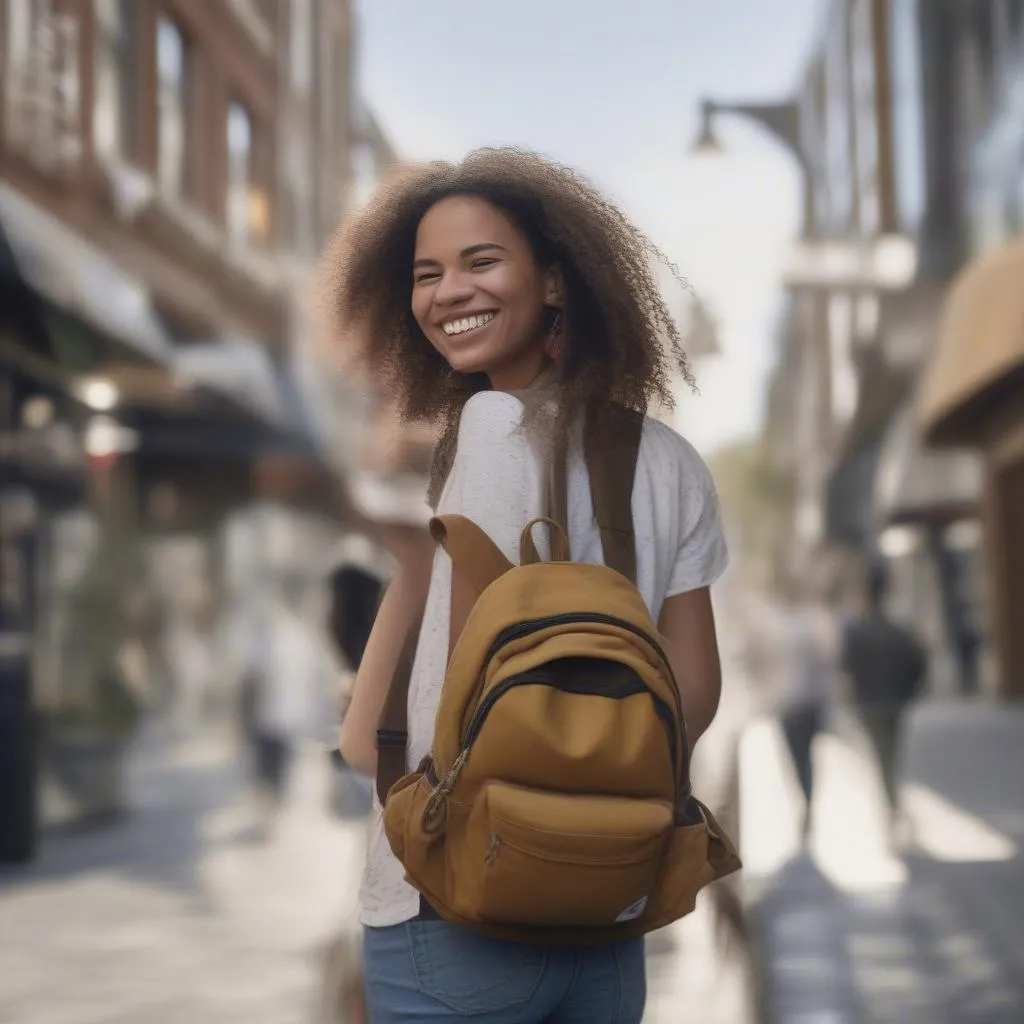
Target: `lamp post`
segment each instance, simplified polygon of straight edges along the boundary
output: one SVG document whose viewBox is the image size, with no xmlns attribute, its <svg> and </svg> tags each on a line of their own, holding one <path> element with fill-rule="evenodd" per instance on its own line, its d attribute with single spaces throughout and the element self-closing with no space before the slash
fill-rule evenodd
<svg viewBox="0 0 1024 1024">
<path fill-rule="evenodd" d="M 796 160 L 799 165 L 803 195 L 803 223 L 802 238 L 813 238 L 817 232 L 812 173 L 811 167 L 803 148 L 801 134 L 801 113 L 799 104 L 794 100 L 766 103 L 742 102 L 725 102 L 703 99 L 700 106 L 701 116 L 697 136 L 691 148 L 694 155 L 712 155 L 722 152 L 723 148 L 714 131 L 714 120 L 720 115 L 732 115 L 745 118 L 761 125 L 780 141 Z"/>
<path fill-rule="evenodd" d="M 799 313 L 803 328 L 800 334 L 804 354 L 801 377 L 809 386 L 798 391 L 796 397 L 802 409 L 795 438 L 797 477 L 797 503 L 794 509 L 794 546 L 790 568 L 798 571 L 821 534 L 824 484 L 834 443 L 832 404 L 832 359 L 827 296 L 819 290 L 798 292 Z M 700 123 L 691 151 L 696 156 L 712 156 L 722 152 L 723 147 L 714 130 L 715 119 L 720 116 L 738 116 L 761 125 L 789 151 L 799 167 L 802 192 L 802 240 L 815 239 L 819 233 L 812 166 L 803 147 L 801 109 L 796 99 L 773 102 L 725 102 L 703 99 L 700 105 Z M 818 510 L 813 523 L 805 523 L 805 511 Z"/>
</svg>

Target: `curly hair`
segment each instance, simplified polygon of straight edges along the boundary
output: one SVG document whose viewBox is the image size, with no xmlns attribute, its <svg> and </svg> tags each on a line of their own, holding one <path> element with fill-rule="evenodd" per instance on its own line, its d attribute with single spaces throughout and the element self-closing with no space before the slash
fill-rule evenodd
<svg viewBox="0 0 1024 1024">
<path fill-rule="evenodd" d="M 430 421 L 442 427 L 431 474 L 430 499 L 434 505 L 452 464 L 461 409 L 470 396 L 490 386 L 485 375 L 455 372 L 424 336 L 411 311 L 412 268 L 417 228 L 422 217 L 437 201 L 457 194 L 484 198 L 506 214 L 524 234 L 540 266 L 560 265 L 565 285 L 563 320 L 566 343 L 559 365 L 559 421 L 563 427 L 584 407 L 598 410 L 613 402 L 644 413 L 653 402 L 672 408 L 672 375 L 678 370 L 691 387 L 694 383 L 677 327 L 661 295 L 652 264 L 660 261 L 685 288 L 677 269 L 631 221 L 578 172 L 516 147 L 472 151 L 461 163 L 438 162 L 404 167 L 380 186 L 365 208 L 338 231 L 325 256 L 325 302 L 333 337 L 346 336 L 369 378 L 406 421 Z"/>
</svg>

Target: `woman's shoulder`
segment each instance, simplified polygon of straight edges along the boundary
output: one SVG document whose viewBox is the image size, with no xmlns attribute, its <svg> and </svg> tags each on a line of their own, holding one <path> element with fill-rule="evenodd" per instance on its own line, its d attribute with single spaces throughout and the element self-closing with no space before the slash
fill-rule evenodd
<svg viewBox="0 0 1024 1024">
<path fill-rule="evenodd" d="M 461 492 L 468 486 L 475 490 L 489 487 L 497 476 L 508 476 L 511 467 L 524 466 L 530 450 L 527 438 L 521 429 L 524 407 L 518 399 L 509 394 L 495 391 L 485 391 L 473 395 L 463 405 L 460 415 L 453 462 L 437 507 L 449 508 L 452 494 Z"/>
<path fill-rule="evenodd" d="M 482 390 L 472 395 L 464 404 L 462 412 L 463 418 L 476 416 L 499 415 L 521 415 L 525 404 L 515 395 L 508 392 L 495 390 Z"/>
<path fill-rule="evenodd" d="M 688 481 L 703 488 L 712 487 L 710 471 L 707 464 L 694 445 L 675 429 L 662 420 L 648 415 L 644 420 L 639 459 L 640 466 L 647 467 L 663 477 L 670 475 L 673 480 Z"/>
<path fill-rule="evenodd" d="M 691 442 L 664 421 L 648 415 L 644 417 L 643 429 L 638 459 L 640 467 L 648 467 L 666 479 L 690 481 L 710 485 L 710 472 L 703 458 Z M 525 408 L 524 403 L 515 395 L 498 391 L 482 391 L 472 396 L 464 405 L 460 417 L 457 449 L 462 453 L 481 447 L 481 442 L 520 435 Z M 577 422 L 576 433 L 583 428 L 583 423 Z"/>
<path fill-rule="evenodd" d="M 511 429 L 517 427 L 521 422 L 524 409 L 523 403 L 516 397 L 506 392 L 496 391 L 481 391 L 471 396 L 464 404 L 459 418 L 459 438 L 460 442 L 465 438 L 470 440 L 480 436 L 480 431 L 492 431 L 496 429 Z"/>
</svg>

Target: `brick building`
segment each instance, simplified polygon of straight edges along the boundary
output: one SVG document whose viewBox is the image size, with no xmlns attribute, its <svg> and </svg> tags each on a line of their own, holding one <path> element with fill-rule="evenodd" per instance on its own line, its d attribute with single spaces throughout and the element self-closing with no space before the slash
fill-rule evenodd
<svg viewBox="0 0 1024 1024">
<path fill-rule="evenodd" d="M 324 375 L 309 371 L 309 322 L 301 301 L 312 266 L 350 198 L 352 147 L 366 145 L 382 160 L 393 159 L 382 132 L 353 94 L 351 7 L 340 0 L 0 0 L 0 461 L 1 649 L 22 652 L 0 665 L 0 685 L 35 699 L 54 688 L 55 666 L 39 653 L 61 594 L 53 563 L 61 544 L 58 527 L 70 510 L 89 509 L 106 472 L 126 475 L 141 530 L 163 540 L 184 534 L 208 548 L 227 515 L 254 499 L 286 511 L 335 512 L 332 492 L 345 455 L 327 444 L 345 414 L 344 397 Z M 301 386 L 312 377 L 320 383 L 311 401 Z"/>
</svg>

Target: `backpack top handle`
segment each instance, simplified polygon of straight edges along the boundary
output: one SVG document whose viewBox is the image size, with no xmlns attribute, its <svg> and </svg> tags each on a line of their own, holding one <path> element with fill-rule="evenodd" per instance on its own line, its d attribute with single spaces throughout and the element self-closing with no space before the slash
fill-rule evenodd
<svg viewBox="0 0 1024 1024">
<path fill-rule="evenodd" d="M 536 564 L 542 561 L 532 535 L 533 528 L 538 524 L 543 523 L 549 527 L 551 542 L 551 561 L 562 562 L 570 562 L 568 537 L 562 526 L 552 518 L 546 517 L 537 517 L 529 522 L 522 532 L 520 542 L 520 561 L 522 565 Z"/>
</svg>

